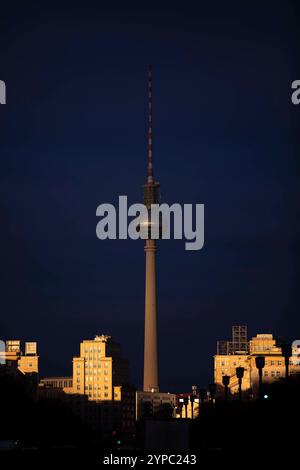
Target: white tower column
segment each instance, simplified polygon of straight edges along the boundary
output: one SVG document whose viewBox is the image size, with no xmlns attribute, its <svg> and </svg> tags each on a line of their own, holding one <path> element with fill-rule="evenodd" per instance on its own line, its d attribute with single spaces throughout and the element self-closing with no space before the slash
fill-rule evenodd
<svg viewBox="0 0 300 470">
<path fill-rule="evenodd" d="M 144 382 L 143 391 L 159 391 L 158 370 L 158 355 L 157 332 L 156 294 L 156 270 L 155 266 L 156 248 L 155 240 L 147 239 L 145 244 L 146 262 L 145 299 L 145 325 L 144 348 Z"/>
</svg>

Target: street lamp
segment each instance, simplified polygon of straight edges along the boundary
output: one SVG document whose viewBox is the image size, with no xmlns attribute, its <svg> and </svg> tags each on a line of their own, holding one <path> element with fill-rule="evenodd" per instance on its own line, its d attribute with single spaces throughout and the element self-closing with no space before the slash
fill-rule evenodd
<svg viewBox="0 0 300 470">
<path fill-rule="evenodd" d="M 259 377 L 259 397 L 261 400 L 262 396 L 262 390 L 263 386 L 262 379 L 262 373 L 263 369 L 265 366 L 265 357 L 263 356 L 258 356 L 255 358 L 256 368 L 258 369 Z"/>
<path fill-rule="evenodd" d="M 222 382 L 224 386 L 224 390 L 225 398 L 226 402 L 228 399 L 228 389 L 230 381 L 230 376 L 226 375 L 222 376 Z"/>
<path fill-rule="evenodd" d="M 207 393 L 206 389 L 202 388 L 200 388 L 199 391 L 199 412 L 198 417 L 200 417 L 200 413 L 202 413 L 204 408 L 204 402 L 207 397 Z"/>
<path fill-rule="evenodd" d="M 207 397 L 207 393 L 206 389 L 200 388 L 199 391 L 199 396 L 201 404 L 202 407 L 204 402 L 204 401 Z"/>
<path fill-rule="evenodd" d="M 290 344 L 283 344 L 281 347 L 282 350 L 282 354 L 285 360 L 285 376 L 286 380 L 288 379 L 289 375 L 289 360 L 292 355 L 292 348 Z"/>
<path fill-rule="evenodd" d="M 241 401 L 242 397 L 242 379 L 244 375 L 244 367 L 237 367 L 236 370 L 236 375 L 238 379 L 239 391 L 239 401 Z"/>
<path fill-rule="evenodd" d="M 189 399 L 188 397 L 184 397 L 183 401 L 185 408 L 185 417 L 187 420 L 188 416 L 188 403 Z"/>
<path fill-rule="evenodd" d="M 209 383 L 209 391 L 211 402 L 214 403 L 216 394 L 216 385 L 215 383 L 211 383 L 210 385 Z"/>
<path fill-rule="evenodd" d="M 195 395 L 190 395 L 189 400 L 190 398 L 191 408 L 191 418 L 193 421 L 194 417 L 194 407 Z"/>
<path fill-rule="evenodd" d="M 183 399 L 181 398 L 179 398 L 179 402 L 178 405 L 179 403 L 180 418 L 181 420 L 182 416 L 183 403 Z"/>
</svg>

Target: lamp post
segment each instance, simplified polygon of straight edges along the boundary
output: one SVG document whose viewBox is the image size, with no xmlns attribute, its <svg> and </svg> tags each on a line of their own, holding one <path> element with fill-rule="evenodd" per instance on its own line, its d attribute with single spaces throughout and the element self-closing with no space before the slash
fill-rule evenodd
<svg viewBox="0 0 300 470">
<path fill-rule="evenodd" d="M 178 402 L 179 405 L 180 419 L 182 418 L 183 401 L 183 400 L 181 397 L 179 400 L 179 404 Z"/>
<path fill-rule="evenodd" d="M 215 402 L 216 390 L 216 385 L 215 383 L 211 383 L 210 385 L 209 383 L 209 391 L 211 402 L 213 403 Z"/>
<path fill-rule="evenodd" d="M 184 397 L 183 401 L 185 408 L 185 417 L 187 420 L 188 416 L 188 403 L 189 399 L 188 397 Z"/>
<path fill-rule="evenodd" d="M 260 447 L 262 447 L 263 439 L 263 411 L 262 407 L 263 389 L 262 373 L 263 369 L 265 366 L 265 357 L 263 356 L 258 356 L 255 358 L 256 368 L 258 369 L 259 377 L 259 408 L 258 406 L 259 414 L 259 443 Z"/>
<path fill-rule="evenodd" d="M 255 358 L 256 368 L 258 369 L 259 377 L 259 398 L 261 401 L 262 397 L 262 392 L 263 388 L 262 375 L 263 368 L 265 367 L 265 357 L 263 356 L 258 356 Z"/>
<path fill-rule="evenodd" d="M 288 379 L 289 375 L 289 361 L 292 354 L 292 348 L 290 344 L 283 344 L 281 347 L 282 350 L 282 354 L 285 360 L 285 376 L 286 380 Z"/>
<path fill-rule="evenodd" d="M 226 403 L 228 399 L 228 389 L 230 381 L 230 376 L 226 375 L 225 374 L 222 378 L 222 382 L 224 386 L 224 391 L 225 399 Z"/>
<path fill-rule="evenodd" d="M 190 395 L 189 400 L 190 398 L 191 408 L 191 418 L 193 421 L 194 417 L 194 407 L 195 395 Z"/>
<path fill-rule="evenodd" d="M 204 408 L 204 402 L 207 397 L 207 393 L 206 389 L 202 388 L 200 388 L 199 391 L 199 409 L 198 418 L 200 418 L 200 416 L 203 412 Z"/>
<path fill-rule="evenodd" d="M 207 392 L 206 389 L 200 388 L 199 391 L 199 397 L 201 404 L 202 408 L 203 407 L 204 401 L 207 396 Z"/>
<path fill-rule="evenodd" d="M 236 370 L 236 375 L 238 379 L 239 393 L 239 400 L 241 403 L 242 397 L 242 381 L 244 374 L 244 367 L 237 367 Z"/>
</svg>

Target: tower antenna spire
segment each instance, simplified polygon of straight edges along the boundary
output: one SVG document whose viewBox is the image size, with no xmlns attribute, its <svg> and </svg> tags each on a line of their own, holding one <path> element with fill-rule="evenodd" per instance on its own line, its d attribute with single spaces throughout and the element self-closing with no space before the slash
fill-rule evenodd
<svg viewBox="0 0 300 470">
<path fill-rule="evenodd" d="M 152 153 L 153 145 L 152 147 L 153 142 L 152 137 L 152 66 L 148 64 L 148 174 L 147 181 L 148 183 L 152 183 L 154 182 L 153 177 L 153 166 Z"/>
</svg>

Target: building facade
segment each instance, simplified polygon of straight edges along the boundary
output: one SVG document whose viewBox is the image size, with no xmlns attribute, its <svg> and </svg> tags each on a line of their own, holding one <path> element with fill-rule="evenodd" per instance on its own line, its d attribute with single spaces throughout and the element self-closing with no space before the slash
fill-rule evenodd
<svg viewBox="0 0 300 470">
<path fill-rule="evenodd" d="M 25 342 L 23 349 L 20 340 L 7 340 L 3 345 L 2 350 L 0 350 L 0 364 L 5 364 L 8 366 L 12 366 L 18 369 L 21 373 L 25 374 L 34 373 L 38 374 L 39 366 L 38 368 L 39 358 L 37 354 L 37 342 Z"/>
<path fill-rule="evenodd" d="M 140 391 L 136 391 L 136 421 L 140 420 L 141 418 L 153 416 L 166 413 L 167 414 L 170 412 L 171 417 L 175 415 L 176 399 L 176 395 L 171 393 L 165 392 L 158 392 Z"/>
<path fill-rule="evenodd" d="M 120 345 L 112 340 L 110 336 L 104 335 L 100 335 L 91 340 L 85 340 L 80 343 L 80 357 L 73 357 L 73 394 L 86 395 L 89 400 L 97 401 L 104 400 L 110 401 L 119 399 L 120 393 L 119 387 L 129 383 L 129 370 L 128 361 L 122 358 Z"/>
<path fill-rule="evenodd" d="M 265 356 L 265 365 L 263 369 L 263 382 L 266 384 L 285 377 L 285 358 L 283 357 L 281 347 L 278 346 L 272 334 L 258 334 L 250 340 L 242 351 L 238 351 L 233 348 L 229 349 L 228 354 L 218 354 L 214 356 L 214 379 L 217 386 L 218 395 L 223 393 L 223 376 L 229 376 L 229 390 L 232 395 L 238 393 L 238 379 L 236 375 L 236 367 L 244 367 L 244 375 L 242 381 L 242 391 L 256 395 L 258 391 L 258 385 L 259 377 L 258 370 L 256 366 L 256 357 L 261 356 Z M 300 364 L 291 357 L 289 369 L 290 374 L 300 373 Z M 222 352 L 218 343 L 218 353 Z M 224 349 L 222 344 L 222 351 L 227 351 Z"/>
</svg>

